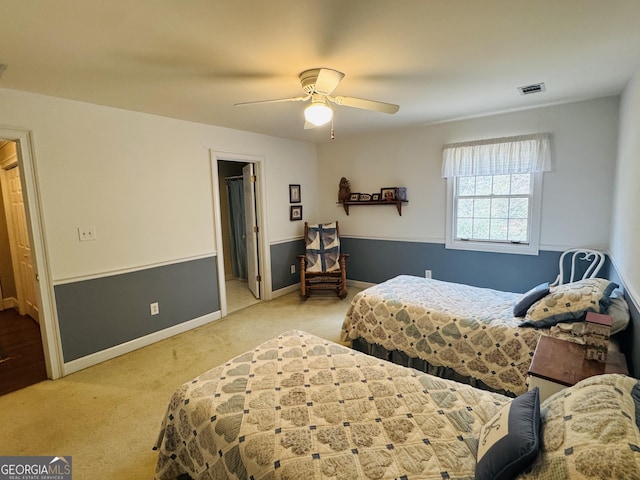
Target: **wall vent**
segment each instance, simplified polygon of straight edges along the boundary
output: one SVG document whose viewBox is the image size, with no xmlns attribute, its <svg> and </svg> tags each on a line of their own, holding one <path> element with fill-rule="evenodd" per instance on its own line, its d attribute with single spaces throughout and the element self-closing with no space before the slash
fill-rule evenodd
<svg viewBox="0 0 640 480">
<path fill-rule="evenodd" d="M 545 84 L 543 83 L 539 83 L 537 84 L 533 84 L 521 87 L 518 87 L 519 92 L 520 90 L 521 95 L 527 95 L 535 93 L 537 93 L 545 91 Z"/>
</svg>

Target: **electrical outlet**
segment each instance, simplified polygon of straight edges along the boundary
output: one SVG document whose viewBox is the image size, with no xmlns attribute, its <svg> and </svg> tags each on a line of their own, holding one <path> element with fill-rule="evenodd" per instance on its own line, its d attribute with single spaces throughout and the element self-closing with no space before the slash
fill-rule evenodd
<svg viewBox="0 0 640 480">
<path fill-rule="evenodd" d="M 150 304 L 150 311 L 151 315 L 155 315 L 159 314 L 159 303 L 157 302 L 155 302 Z"/>
<path fill-rule="evenodd" d="M 96 240 L 96 231 L 95 227 L 78 227 L 78 233 L 80 242 L 81 241 L 91 241 Z"/>
<path fill-rule="evenodd" d="M 290 272 L 291 274 L 295 274 L 296 270 L 295 264 L 292 264 L 290 267 Z"/>
<path fill-rule="evenodd" d="M 430 270 L 425 270 L 425 278 L 430 279 L 432 278 L 432 271 Z"/>
</svg>

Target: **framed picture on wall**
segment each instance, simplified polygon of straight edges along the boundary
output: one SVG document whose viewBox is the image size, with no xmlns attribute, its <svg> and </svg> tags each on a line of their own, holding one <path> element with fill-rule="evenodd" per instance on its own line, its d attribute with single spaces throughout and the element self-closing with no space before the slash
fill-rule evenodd
<svg viewBox="0 0 640 480">
<path fill-rule="evenodd" d="M 396 200 L 396 196 L 397 188 L 395 187 L 385 187 L 387 188 L 382 188 L 380 194 L 381 200 L 386 201 L 394 201 Z"/>
<path fill-rule="evenodd" d="M 295 221 L 302 220 L 302 207 L 303 206 L 300 205 L 296 206 L 290 206 L 290 221 Z"/>
<path fill-rule="evenodd" d="M 290 203 L 300 203 L 301 201 L 301 186 L 298 184 L 290 184 L 289 187 L 289 191 Z"/>
</svg>

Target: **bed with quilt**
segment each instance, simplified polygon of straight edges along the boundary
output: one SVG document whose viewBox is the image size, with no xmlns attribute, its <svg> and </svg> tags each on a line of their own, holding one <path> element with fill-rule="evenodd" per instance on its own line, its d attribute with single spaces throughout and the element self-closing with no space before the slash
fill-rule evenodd
<svg viewBox="0 0 640 480">
<path fill-rule="evenodd" d="M 615 284 L 606 279 L 590 278 L 555 286 L 545 283 L 537 286 L 525 294 L 502 291 L 406 275 L 401 275 L 357 293 L 348 310 L 342 327 L 340 340 L 363 352 L 439 376 L 467 383 L 511 396 L 518 395 L 527 390 L 526 379 L 535 347 L 540 335 L 551 335 L 571 341 L 583 342 L 580 332 L 587 311 L 615 314 L 613 333 L 624 329 L 630 320 L 628 306 Z"/>
<path fill-rule="evenodd" d="M 604 375 L 588 379 L 547 399 L 541 407 L 537 388 L 514 399 L 434 376 L 372 357 L 301 331 L 288 331 L 206 372 L 178 388 L 170 400 L 155 448 L 158 452 L 156 480 L 229 480 L 372 479 L 461 479 L 494 480 L 518 478 L 524 480 L 608 478 L 640 479 L 640 437 L 635 412 L 639 388 L 636 380 L 622 375 Z"/>
</svg>

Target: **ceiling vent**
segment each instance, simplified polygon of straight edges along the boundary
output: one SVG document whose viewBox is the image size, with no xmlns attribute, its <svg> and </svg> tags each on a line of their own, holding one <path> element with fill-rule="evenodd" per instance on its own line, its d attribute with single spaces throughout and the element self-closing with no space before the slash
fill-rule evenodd
<svg viewBox="0 0 640 480">
<path fill-rule="evenodd" d="M 541 92 L 545 91 L 545 84 L 543 83 L 539 83 L 537 84 L 533 84 L 521 87 L 518 87 L 519 92 L 520 90 L 521 95 L 527 95 Z"/>
</svg>

